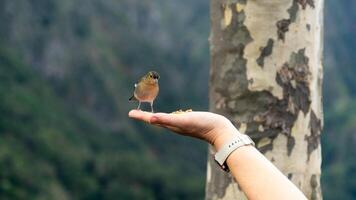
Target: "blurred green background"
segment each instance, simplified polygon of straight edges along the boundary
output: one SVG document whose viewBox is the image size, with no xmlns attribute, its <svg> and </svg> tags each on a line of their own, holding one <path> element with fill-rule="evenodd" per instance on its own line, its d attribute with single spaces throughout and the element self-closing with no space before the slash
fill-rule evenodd
<svg viewBox="0 0 356 200">
<path fill-rule="evenodd" d="M 207 147 L 203 142 L 175 135 L 161 129 L 128 119 L 127 112 L 137 106 L 128 102 L 135 81 L 148 70 L 158 70 L 161 75 L 161 92 L 155 104 L 155 110 L 169 112 L 180 109 L 208 110 L 209 34 L 209 2 L 204 0 L 18 0 L 0 0 L 0 199 L 159 199 L 203 199 L 204 193 Z M 328 0 L 325 6 L 324 102 L 325 126 L 322 137 L 323 159 L 322 183 L 324 199 L 356 199 L 356 134 L 356 104 L 354 100 L 356 95 L 356 62 L 354 58 L 356 45 L 356 1 Z"/>
</svg>

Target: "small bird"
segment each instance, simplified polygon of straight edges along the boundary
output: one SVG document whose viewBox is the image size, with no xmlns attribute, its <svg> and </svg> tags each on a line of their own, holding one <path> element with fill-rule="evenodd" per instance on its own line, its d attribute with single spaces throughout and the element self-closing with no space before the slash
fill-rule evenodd
<svg viewBox="0 0 356 200">
<path fill-rule="evenodd" d="M 154 71 L 150 71 L 144 76 L 140 79 L 138 83 L 135 84 L 134 95 L 128 100 L 132 101 L 136 101 L 135 100 L 139 102 L 137 110 L 138 109 L 140 109 L 141 102 L 146 102 L 150 103 L 151 107 L 151 111 L 153 114 L 153 103 L 158 94 L 159 90 L 158 80 L 160 77 L 158 73 Z"/>
</svg>

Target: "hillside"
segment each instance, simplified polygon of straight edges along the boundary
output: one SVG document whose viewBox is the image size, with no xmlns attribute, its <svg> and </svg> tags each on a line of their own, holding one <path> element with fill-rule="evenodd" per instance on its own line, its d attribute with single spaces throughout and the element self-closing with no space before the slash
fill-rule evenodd
<svg viewBox="0 0 356 200">
<path fill-rule="evenodd" d="M 1 56 L 1 76 L 9 77 L 1 80 L 1 102 L 10 102 L 1 106 L 1 116 L 8 116 L 2 123 L 0 135 L 3 144 L 0 153 L 4 158 L 0 160 L 0 165 L 13 171 L 0 171 L 0 177 L 4 184 L 0 184 L 0 199 L 24 199 L 67 199 L 193 199 L 202 198 L 204 194 L 206 147 L 200 142 L 179 137 L 128 119 L 127 112 L 137 106 L 128 102 L 134 83 L 138 76 L 153 68 L 161 73 L 162 80 L 166 83 L 161 86 L 161 94 L 156 104 L 157 110 L 170 111 L 181 108 L 190 108 L 199 109 L 207 106 L 207 98 L 200 102 L 196 101 L 207 89 L 186 94 L 183 88 L 199 88 L 201 83 L 195 79 L 190 82 L 185 82 L 185 76 L 190 73 L 204 71 L 201 67 L 202 58 L 185 58 L 188 52 L 186 45 L 191 45 L 185 36 L 180 39 L 178 48 L 169 37 L 171 44 L 152 42 L 150 37 L 160 38 L 169 33 L 162 27 L 162 36 L 149 31 L 156 19 L 149 20 L 150 25 L 140 25 L 145 18 L 133 16 L 138 9 L 150 16 L 159 4 L 143 5 L 137 2 L 91 1 L 78 1 L 74 2 L 66 1 L 0 1 L 0 43 L 3 50 Z M 27 82 L 17 82 L 18 74 L 26 78 Z M 26 146 L 27 140 L 31 140 L 31 147 Z M 37 91 L 45 93 L 44 96 L 37 95 Z M 207 76 L 207 71 L 200 74 Z"/>
<path fill-rule="evenodd" d="M 324 129 L 322 137 L 322 153 L 323 157 L 322 170 L 322 179 L 324 199 L 356 199 L 356 184 L 354 180 L 356 176 L 356 164 L 353 159 L 356 155 L 356 150 L 352 147 L 356 145 L 356 139 L 355 135 L 356 131 L 356 104 L 355 100 L 356 96 L 356 61 L 353 57 L 353 52 L 356 47 L 356 27 L 355 23 L 356 17 L 356 2 L 352 1 L 340 1 L 333 0 L 329 1 L 325 1 L 325 27 L 324 46 L 325 50 L 324 57 L 324 118 Z"/>
</svg>

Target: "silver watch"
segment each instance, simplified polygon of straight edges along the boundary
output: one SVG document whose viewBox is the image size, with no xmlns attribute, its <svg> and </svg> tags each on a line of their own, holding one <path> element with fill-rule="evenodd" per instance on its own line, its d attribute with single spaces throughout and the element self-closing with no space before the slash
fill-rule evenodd
<svg viewBox="0 0 356 200">
<path fill-rule="evenodd" d="M 251 138 L 248 136 L 244 134 L 238 133 L 240 134 L 234 134 L 234 136 L 219 149 L 214 158 L 217 163 L 223 170 L 228 172 L 230 170 L 229 169 L 226 163 L 226 160 L 231 153 L 238 148 L 242 146 L 249 145 L 255 145 Z"/>
</svg>

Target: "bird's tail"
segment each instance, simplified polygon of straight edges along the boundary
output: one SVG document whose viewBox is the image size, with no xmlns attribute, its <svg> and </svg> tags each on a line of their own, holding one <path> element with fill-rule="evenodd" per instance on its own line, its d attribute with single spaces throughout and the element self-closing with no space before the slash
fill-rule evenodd
<svg viewBox="0 0 356 200">
<path fill-rule="evenodd" d="M 130 97 L 129 100 L 130 101 L 136 101 L 137 100 L 134 95 Z"/>
</svg>

